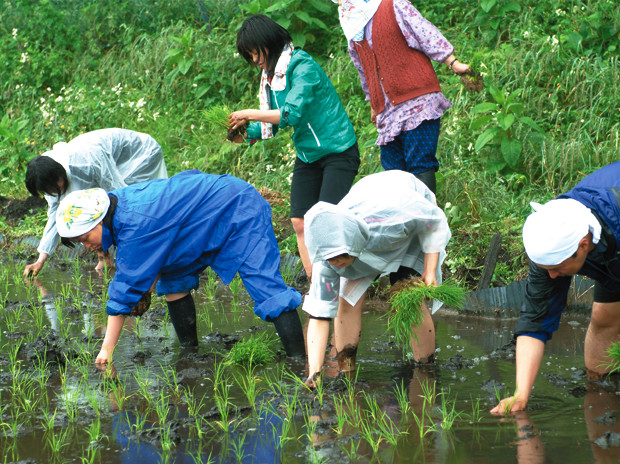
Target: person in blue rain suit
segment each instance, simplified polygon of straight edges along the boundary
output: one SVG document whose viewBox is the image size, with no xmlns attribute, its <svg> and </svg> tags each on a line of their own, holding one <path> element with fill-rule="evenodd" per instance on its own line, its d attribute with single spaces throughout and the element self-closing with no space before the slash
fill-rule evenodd
<svg viewBox="0 0 620 464">
<path fill-rule="evenodd" d="M 106 311 L 108 315 L 107 329 L 97 363 L 107 363 L 118 341 L 126 316 L 132 314 L 156 282 L 157 295 L 165 295 L 172 323 L 182 346 L 197 346 L 196 312 L 191 290 L 198 288 L 200 275 L 209 265 L 227 285 L 238 272 L 246 289 L 255 302 L 254 313 L 262 319 L 274 323 L 288 356 L 305 356 L 305 349 L 300 320 L 296 309 L 301 303 L 300 293 L 285 284 L 279 271 L 280 253 L 272 227 L 270 206 L 251 184 L 229 175 L 211 175 L 196 171 L 185 171 L 167 179 L 155 180 L 115 190 L 108 194 L 102 189 L 81 190 L 70 194 L 59 205 L 57 216 L 58 231 L 65 244 L 80 242 L 90 249 L 107 251 L 112 245 L 116 246 L 117 271 L 109 286 Z"/>
<path fill-rule="evenodd" d="M 612 361 L 607 352 L 620 333 L 620 162 L 616 162 L 598 170 L 586 177 L 571 190 L 543 205 L 531 203 L 535 210 L 526 220 L 523 229 L 524 248 L 531 261 L 526 287 L 525 301 L 515 328 L 516 344 L 516 390 L 514 395 L 503 399 L 490 412 L 495 413 L 514 412 L 525 408 L 543 358 L 545 346 L 557 329 L 566 304 L 572 276 L 577 274 L 594 279 L 594 292 L 591 318 L 585 338 L 584 351 L 585 366 L 590 379 L 598 380 L 610 370 Z"/>
</svg>

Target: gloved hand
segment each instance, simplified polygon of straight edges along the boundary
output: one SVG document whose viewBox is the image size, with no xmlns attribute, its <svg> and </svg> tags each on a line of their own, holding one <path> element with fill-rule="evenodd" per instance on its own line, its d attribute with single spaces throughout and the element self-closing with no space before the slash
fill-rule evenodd
<svg viewBox="0 0 620 464">
<path fill-rule="evenodd" d="M 150 308 L 151 302 L 151 293 L 152 292 L 148 291 L 143 293 L 143 295 L 137 304 L 129 315 L 132 316 L 141 316 Z"/>
</svg>

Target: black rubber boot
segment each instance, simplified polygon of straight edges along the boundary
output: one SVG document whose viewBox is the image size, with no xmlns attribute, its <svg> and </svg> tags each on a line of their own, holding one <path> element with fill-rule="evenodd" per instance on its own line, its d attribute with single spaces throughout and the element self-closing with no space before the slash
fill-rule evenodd
<svg viewBox="0 0 620 464">
<path fill-rule="evenodd" d="M 304 338 L 300 319 L 297 310 L 293 310 L 284 312 L 272 321 L 280 338 L 288 357 L 305 357 L 306 354 L 305 349 Z"/>
<path fill-rule="evenodd" d="M 182 347 L 192 347 L 198 345 L 196 317 L 196 312 L 194 302 L 190 293 L 188 295 L 178 300 L 167 302 L 170 318 Z"/>
</svg>

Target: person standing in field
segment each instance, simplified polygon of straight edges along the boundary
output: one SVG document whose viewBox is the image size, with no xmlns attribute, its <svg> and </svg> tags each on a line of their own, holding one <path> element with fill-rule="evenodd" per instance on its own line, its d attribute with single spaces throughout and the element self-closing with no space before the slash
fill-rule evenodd
<svg viewBox="0 0 620 464">
<path fill-rule="evenodd" d="M 259 97 L 260 109 L 246 109 L 232 113 L 229 118 L 231 130 L 252 121 L 247 130 L 247 139 L 251 144 L 258 140 L 271 138 L 280 129 L 290 126 L 294 129 L 293 142 L 297 152 L 292 180 L 290 199 L 291 207 L 290 216 L 296 235 L 299 252 L 306 274 L 310 279 L 312 270 L 304 238 L 304 215 L 318 200 L 335 204 L 343 198 L 349 190 L 358 171 L 360 160 L 356 137 L 353 127 L 333 85 L 323 70 L 309 54 L 302 50 L 294 48 L 289 32 L 267 16 L 258 14 L 246 19 L 239 30 L 237 38 L 237 50 L 246 61 L 262 69 Z"/>
<path fill-rule="evenodd" d="M 453 105 L 442 93 L 431 60 L 443 63 L 456 74 L 469 72 L 469 66 L 457 60 L 454 55 L 454 48 L 435 26 L 423 17 L 408 0 L 331 0 L 339 4 L 340 23 L 348 42 L 348 50 L 361 79 L 362 88 L 371 107 L 371 121 L 377 127 L 378 135 L 376 144 L 380 146 L 382 167 L 386 170 L 397 169 L 412 173 L 420 179 L 435 193 L 436 189 L 435 173 L 440 168 L 436 153 L 440 127 L 440 117 Z"/>
<path fill-rule="evenodd" d="M 98 187 L 108 191 L 145 181 L 160 178 L 167 178 L 167 171 L 161 147 L 151 135 L 119 128 L 108 128 L 85 133 L 67 142 L 56 143 L 52 149 L 31 160 L 28 165 L 25 178 L 26 187 L 33 196 L 44 195 L 48 205 L 48 219 L 38 248 L 39 256 L 36 262 L 26 266 L 24 276 L 38 274 L 60 241 L 56 224 L 56 214 L 59 202 L 72 191 Z M 111 267 L 112 263 L 108 256 L 98 252 L 97 270 L 102 269 L 106 263 Z"/>
<path fill-rule="evenodd" d="M 524 248 L 531 262 L 525 292 L 525 301 L 515 328 L 516 346 L 516 390 L 513 396 L 502 399 L 491 413 L 518 412 L 526 407 L 543 358 L 545 346 L 559 326 L 559 321 L 567 303 L 567 298 L 573 274 L 586 276 L 594 280 L 594 298 L 590 323 L 585 337 L 584 356 L 588 377 L 596 381 L 609 372 L 612 361 L 607 351 L 620 335 L 620 161 L 598 170 L 586 177 L 571 190 L 543 205 L 531 203 L 535 210 L 526 220 L 523 229 Z"/>
</svg>

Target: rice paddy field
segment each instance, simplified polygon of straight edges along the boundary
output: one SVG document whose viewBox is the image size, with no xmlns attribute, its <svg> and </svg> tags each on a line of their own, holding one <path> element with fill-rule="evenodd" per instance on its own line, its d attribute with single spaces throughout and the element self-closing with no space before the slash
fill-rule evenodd
<svg viewBox="0 0 620 464">
<path fill-rule="evenodd" d="M 494 416 L 488 412 L 514 385 L 514 348 L 511 342 L 514 319 L 472 315 L 444 307 L 435 316 L 438 349 L 434 366 L 415 366 L 399 348 L 392 334 L 386 331 L 388 303 L 382 298 L 369 299 L 364 309 L 362 337 L 355 374 L 341 375 L 331 357 L 318 388 L 312 391 L 303 386 L 306 372 L 305 360 L 285 359 L 273 328 L 253 315 L 252 303 L 238 278 L 226 288 L 214 273 L 206 272 L 196 296 L 200 343 L 197 349 L 182 349 L 170 324 L 164 300 L 157 297 L 144 317 L 129 320 L 109 366 L 94 365 L 105 326 L 106 281 L 112 276 L 94 272 L 94 257 L 58 253 L 36 280 L 25 283 L 21 272 L 31 252 L 26 246 L 4 247 L 0 256 L 0 456 L 3 462 L 52 462 L 135 463 L 139 462 L 218 463 L 412 463 L 559 462 L 566 463 L 615 462 L 620 458 L 620 427 L 615 419 L 620 407 L 617 384 L 612 380 L 595 383 L 586 381 L 582 355 L 587 318 L 577 313 L 568 314 L 549 346 L 527 410 L 514 415 Z M 253 352 L 254 362 L 245 362 L 243 352 Z"/>
</svg>

